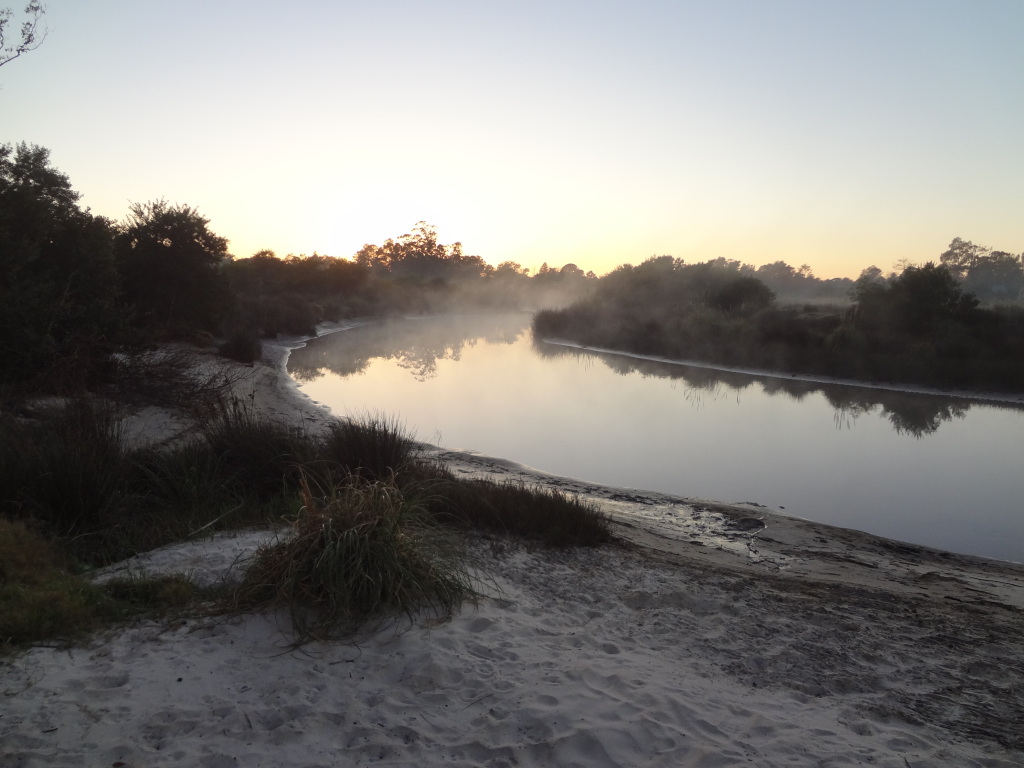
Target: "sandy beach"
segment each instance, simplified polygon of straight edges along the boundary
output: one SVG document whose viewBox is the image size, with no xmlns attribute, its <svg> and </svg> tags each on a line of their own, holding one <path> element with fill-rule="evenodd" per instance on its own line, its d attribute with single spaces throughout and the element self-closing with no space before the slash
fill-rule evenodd
<svg viewBox="0 0 1024 768">
<path fill-rule="evenodd" d="M 446 623 L 427 620 L 384 627 L 345 643 L 290 646 L 284 616 L 258 615 L 149 621 L 108 632 L 72 649 L 38 647 L 0 662 L 0 764 L 5 768 L 55 766 L 459 766 L 987 766 L 1021 766 L 1024 753 L 1024 566 L 947 553 L 791 518 L 755 505 L 731 506 L 555 477 L 505 460 L 424 446 L 422 450 L 469 477 L 512 477 L 574 493 L 594 502 L 611 517 L 618 542 L 601 548 L 550 552 L 483 537 L 469 543 L 485 595 Z M 228 366 L 239 374 L 236 390 L 264 413 L 311 430 L 331 416 L 301 393 L 283 370 L 289 345 L 267 345 L 265 361 L 249 369 L 206 355 L 203 365 Z M 186 572 L 205 584 L 233 578 L 268 531 L 247 531 L 159 550 L 108 571 Z M 133 419 L 134 439 L 166 443 L 187 427 L 171 414 L 146 408 Z"/>
</svg>

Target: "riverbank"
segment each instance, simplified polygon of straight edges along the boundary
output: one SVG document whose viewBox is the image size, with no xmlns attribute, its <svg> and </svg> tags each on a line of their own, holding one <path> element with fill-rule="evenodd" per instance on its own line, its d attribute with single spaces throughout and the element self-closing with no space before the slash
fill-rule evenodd
<svg viewBox="0 0 1024 768">
<path fill-rule="evenodd" d="M 550 338 L 542 342 L 565 348 L 658 363 L 669 365 L 748 375 L 764 378 L 803 382 L 812 384 L 845 386 L 873 390 L 911 394 L 939 396 L 982 402 L 1024 405 L 1024 393 L 1011 393 L 935 388 L 916 385 L 857 380 L 807 374 L 786 373 L 772 370 L 727 365 L 690 360 L 685 360 L 585 345 L 570 340 Z"/>
<path fill-rule="evenodd" d="M 328 765 L 378 762 L 385 765 L 652 765 L 697 766 L 749 765 L 1012 766 L 1024 761 L 1024 742 L 1016 725 L 1024 720 L 1024 566 L 945 553 L 773 514 L 755 505 L 730 506 L 602 486 L 548 475 L 499 459 L 422 447 L 464 475 L 522 479 L 590 498 L 612 517 L 619 544 L 552 555 L 493 540 L 472 543 L 478 565 L 489 577 L 485 597 L 446 624 L 394 627 L 347 644 L 290 649 L 275 615 L 144 623 L 97 638 L 78 650 L 36 648 L 0 666 L 0 742 L 6 765 Z M 292 383 L 283 368 L 289 345 L 267 346 L 267 362 L 248 368 L 205 354 L 200 364 L 230 368 L 237 396 L 270 415 L 311 431 L 330 416 Z M 205 581 L 231 574 L 267 533 L 250 532 L 160 551 L 133 565 L 155 571 L 184 570 Z M 136 437 L 158 442 L 174 438 L 173 420 L 151 412 Z"/>
</svg>

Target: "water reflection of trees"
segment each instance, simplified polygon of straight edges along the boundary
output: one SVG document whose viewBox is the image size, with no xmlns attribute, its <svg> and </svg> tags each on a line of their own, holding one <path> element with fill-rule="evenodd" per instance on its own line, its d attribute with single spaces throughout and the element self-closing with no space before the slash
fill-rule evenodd
<svg viewBox="0 0 1024 768">
<path fill-rule="evenodd" d="M 534 347 L 538 354 L 546 357 L 573 356 L 598 359 L 616 373 L 665 378 L 685 382 L 687 397 L 698 402 L 705 396 L 719 397 L 724 389 L 738 393 L 757 383 L 766 394 L 786 396 L 799 401 L 811 394 L 821 393 L 835 410 L 836 428 L 849 428 L 860 416 L 876 413 L 890 423 L 896 432 L 919 438 L 936 432 L 942 424 L 955 418 L 963 419 L 974 402 L 968 399 L 844 385 L 828 384 L 791 378 L 764 377 L 741 373 L 680 365 L 602 353 L 535 341 Z M 1020 408 L 1010 403 L 986 402 L 990 407 Z"/>
<path fill-rule="evenodd" d="M 882 390 L 865 390 L 851 387 L 852 393 L 839 391 L 823 386 L 820 390 L 836 411 L 837 426 L 847 426 L 863 414 L 877 412 L 891 424 L 897 433 L 910 435 L 919 438 L 937 431 L 941 424 L 956 418 L 963 419 L 973 403 L 968 400 Z"/>
<path fill-rule="evenodd" d="M 464 348 L 474 346 L 479 340 L 494 344 L 513 344 L 525 332 L 529 318 L 522 315 L 472 315 L 389 320 L 371 323 L 355 329 L 329 334 L 293 351 L 288 362 L 289 372 L 299 381 L 312 381 L 328 372 L 344 377 L 362 373 L 374 359 L 393 361 L 418 380 L 426 380 L 436 375 L 439 360 L 459 360 Z"/>
</svg>

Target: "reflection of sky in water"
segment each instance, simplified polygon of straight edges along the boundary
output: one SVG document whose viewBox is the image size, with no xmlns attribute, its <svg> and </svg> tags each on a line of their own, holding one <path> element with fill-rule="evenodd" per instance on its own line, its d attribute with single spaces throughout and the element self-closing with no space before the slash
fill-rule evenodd
<svg viewBox="0 0 1024 768">
<path fill-rule="evenodd" d="M 440 340 L 448 327 L 415 354 L 420 358 L 441 351 L 429 374 L 394 355 L 405 342 L 400 335 L 387 335 L 390 359 L 376 358 L 358 342 L 364 328 L 329 336 L 293 353 L 297 364 L 323 346 L 317 365 L 340 356 L 339 368 L 350 371 L 352 358 L 368 361 L 360 374 L 343 377 L 326 374 L 302 384 L 304 391 L 339 414 L 381 411 L 398 415 L 421 440 L 511 459 L 549 472 L 617 486 L 639 488 L 731 502 L 750 501 L 782 507 L 794 515 L 948 549 L 1024 561 L 1024 513 L 1020 504 L 1019 449 L 1024 431 L 1023 411 L 977 404 L 919 438 L 897 432 L 880 406 L 839 411 L 821 391 L 807 392 L 798 400 L 783 394 L 769 395 L 755 379 L 744 378 L 739 390 L 701 374 L 707 388 L 695 388 L 681 378 L 670 379 L 636 371 L 619 374 L 600 358 L 577 354 L 542 357 L 534 351 L 527 332 L 512 343 L 445 344 Z M 910 399 L 908 412 L 935 410 L 934 402 Z M 611 363 L 621 370 L 630 368 L 620 360 Z M 416 321 L 421 329 L 439 321 Z M 473 334 L 459 329 L 463 342 Z M 832 401 L 845 395 L 830 390 Z"/>
</svg>

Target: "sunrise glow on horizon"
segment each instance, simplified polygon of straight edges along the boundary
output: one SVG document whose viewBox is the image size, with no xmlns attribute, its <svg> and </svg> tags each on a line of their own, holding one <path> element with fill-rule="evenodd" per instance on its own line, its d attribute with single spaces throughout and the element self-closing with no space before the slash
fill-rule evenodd
<svg viewBox="0 0 1024 768">
<path fill-rule="evenodd" d="M 809 0 L 676 2 L 362 3 L 313 1 L 292 12 L 267 2 L 144 4 L 118 0 L 90 3 L 49 0 L 45 45 L 0 70 L 0 142 L 43 145 L 94 213 L 123 220 L 130 204 L 163 198 L 197 207 L 238 258 L 260 251 L 350 257 L 363 245 L 406 234 L 420 219 L 436 225 L 441 242 L 457 242 L 492 265 L 511 260 L 531 269 L 573 263 L 598 273 L 666 253 L 693 262 L 723 257 L 757 265 L 778 261 L 810 265 L 818 277 L 856 276 L 864 266 L 935 260 L 955 236 L 1016 254 L 1024 250 L 1024 90 L 1024 4 L 997 0 L 824 3 Z"/>
</svg>

